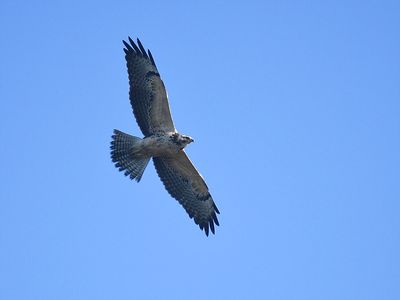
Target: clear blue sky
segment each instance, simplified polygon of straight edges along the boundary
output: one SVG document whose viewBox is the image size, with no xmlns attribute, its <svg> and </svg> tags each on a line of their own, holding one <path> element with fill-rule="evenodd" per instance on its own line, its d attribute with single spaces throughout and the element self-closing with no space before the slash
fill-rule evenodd
<svg viewBox="0 0 400 300">
<path fill-rule="evenodd" d="M 24 299 L 274 299 L 335 300 L 400 299 L 400 1 L 204 1 L 196 4 L 180 1 L 3 1 L 0 5 L 0 99 L 1 103 L 0 144 L 0 300 Z M 177 129 L 196 138 L 186 150 L 206 180 L 221 213 L 216 235 L 207 238 L 164 189 L 151 162 L 139 184 L 124 177 L 111 163 L 109 152 L 110 137 L 114 128 L 141 136 L 128 100 L 128 82 L 121 39 L 138 36 L 152 52 L 168 90 L 173 115 Z"/>
</svg>

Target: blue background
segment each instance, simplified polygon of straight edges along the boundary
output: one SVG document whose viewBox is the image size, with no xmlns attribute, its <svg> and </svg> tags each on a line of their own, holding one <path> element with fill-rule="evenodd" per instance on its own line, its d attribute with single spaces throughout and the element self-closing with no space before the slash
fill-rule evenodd
<svg viewBox="0 0 400 300">
<path fill-rule="evenodd" d="M 400 299 L 400 40 L 400 1 L 204 1 L 200 3 L 184 1 L 3 1 L 0 5 L 0 75 L 1 131 L 0 160 L 0 299 L 341 299 Z M 139 37 L 152 52 L 168 90 L 173 117 L 178 130 L 196 139 L 186 150 L 205 178 L 221 213 L 216 235 L 207 238 L 164 189 L 150 162 L 139 185 L 124 177 L 111 163 L 109 152 L 110 138 L 114 127 L 141 137 L 128 100 L 128 82 L 121 40 L 128 36 Z"/>
</svg>

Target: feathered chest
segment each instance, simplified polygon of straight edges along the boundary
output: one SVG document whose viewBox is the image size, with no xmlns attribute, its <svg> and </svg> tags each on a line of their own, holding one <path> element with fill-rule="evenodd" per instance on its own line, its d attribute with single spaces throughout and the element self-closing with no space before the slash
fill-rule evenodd
<svg viewBox="0 0 400 300">
<path fill-rule="evenodd" d="M 184 147 L 179 140 L 174 139 L 173 134 L 157 134 L 145 138 L 142 142 L 143 142 L 143 148 L 146 152 L 152 156 L 168 156 L 173 155 L 179 152 Z"/>
</svg>

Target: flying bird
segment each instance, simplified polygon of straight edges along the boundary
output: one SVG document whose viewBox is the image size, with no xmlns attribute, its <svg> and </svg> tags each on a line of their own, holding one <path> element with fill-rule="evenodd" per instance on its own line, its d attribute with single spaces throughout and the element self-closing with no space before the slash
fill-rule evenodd
<svg viewBox="0 0 400 300">
<path fill-rule="evenodd" d="M 215 234 L 215 225 L 219 225 L 217 215 L 219 211 L 202 176 L 197 170 L 185 152 L 184 148 L 194 141 L 190 136 L 179 133 L 174 126 L 171 114 L 166 90 L 150 50 L 146 51 L 139 39 L 137 39 L 137 44 L 128 36 L 129 43 L 123 40 L 130 87 L 129 96 L 135 118 L 145 138 L 136 137 L 118 130 L 114 130 L 111 143 L 111 158 L 117 168 L 127 176 L 139 182 L 150 159 L 152 158 L 157 173 L 169 194 L 181 204 L 189 215 L 200 228 L 208 237 L 210 229 Z"/>
</svg>

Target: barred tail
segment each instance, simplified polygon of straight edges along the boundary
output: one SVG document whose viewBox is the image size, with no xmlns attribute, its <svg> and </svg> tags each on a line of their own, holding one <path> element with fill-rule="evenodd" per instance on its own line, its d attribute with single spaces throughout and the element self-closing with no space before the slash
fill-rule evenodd
<svg viewBox="0 0 400 300">
<path fill-rule="evenodd" d="M 119 171 L 125 171 L 125 175 L 139 182 L 148 163 L 151 157 L 146 157 L 137 154 L 140 146 L 140 142 L 142 139 L 122 132 L 118 130 L 114 130 L 114 134 L 112 136 L 111 147 L 111 156 L 112 160 L 117 168 L 119 168 Z"/>
</svg>

